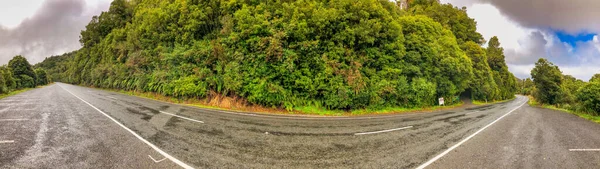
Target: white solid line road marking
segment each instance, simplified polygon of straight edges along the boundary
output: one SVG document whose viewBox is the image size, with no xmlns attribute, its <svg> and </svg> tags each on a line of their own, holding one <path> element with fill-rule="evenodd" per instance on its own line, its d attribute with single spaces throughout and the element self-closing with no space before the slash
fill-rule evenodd
<svg viewBox="0 0 600 169">
<path fill-rule="evenodd" d="M 10 143 L 14 143 L 14 140 L 0 140 L 0 144 Z"/>
<path fill-rule="evenodd" d="M 185 117 L 169 113 L 162 111 L 158 111 L 164 114 L 170 115 L 173 116 L 184 119 L 200 123 L 204 123 L 205 122 L 201 121 Z"/>
<path fill-rule="evenodd" d="M 156 163 L 158 163 L 166 159 L 168 158 L 164 158 L 160 160 L 156 160 L 152 157 L 149 155 L 148 156 L 149 158 Z"/>
<path fill-rule="evenodd" d="M 370 132 L 358 133 L 353 134 L 355 135 L 363 135 L 374 134 L 388 132 L 400 130 L 411 128 L 414 126 L 408 126 L 406 127 L 398 128 L 385 130 Z"/>
<path fill-rule="evenodd" d="M 600 149 L 569 149 L 569 151 L 600 151 Z"/>
<path fill-rule="evenodd" d="M 487 128 L 500 120 L 511 113 L 524 105 L 524 104 L 528 102 L 526 100 L 524 103 L 512 110 L 505 114 L 489 124 L 477 131 L 473 134 L 469 136 L 453 146 L 448 149 L 440 154 L 431 159 L 425 163 L 417 167 L 416 169 L 423 169 L 426 167 L 439 159 L 450 152 L 451 151 L 463 144 L 470 139 L 481 132 Z"/>
<path fill-rule="evenodd" d="M 59 85 L 62 89 L 68 92 L 88 105 L 104 115 L 105 116 L 132 134 L 137 138 L 165 157 L 172 161 L 178 165 L 186 169 L 192 169 L 194 168 L 190 166 L 170 155 L 165 152 L 139 135 L 132 130 L 128 128 L 107 114 L 83 99 L 72 93 L 68 90 Z"/>
<path fill-rule="evenodd" d="M 26 121 L 29 119 L 0 119 L 0 121 Z"/>
</svg>

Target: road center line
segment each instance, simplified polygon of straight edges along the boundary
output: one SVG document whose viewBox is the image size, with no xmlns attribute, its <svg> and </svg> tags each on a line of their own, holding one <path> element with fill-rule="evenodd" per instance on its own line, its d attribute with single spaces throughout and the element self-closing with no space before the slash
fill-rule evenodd
<svg viewBox="0 0 600 169">
<path fill-rule="evenodd" d="M 0 122 L 5 121 L 26 121 L 29 119 L 0 119 Z"/>
<path fill-rule="evenodd" d="M 59 85 L 61 88 L 71 94 L 99 112 L 120 126 L 140 140 L 162 155 L 172 161 L 176 164 L 186 169 L 192 169 L 194 168 L 190 166 L 170 155 L 165 152 L 139 135 L 132 130 L 128 128 L 104 112 L 99 109 L 88 102 L 79 97 L 68 90 Z"/>
<path fill-rule="evenodd" d="M 569 149 L 569 151 L 573 152 L 584 151 L 582 152 L 591 151 L 600 151 L 600 149 Z"/>
<path fill-rule="evenodd" d="M 484 130 L 492 125 L 521 107 L 526 103 L 528 102 L 526 100 L 524 103 L 517 107 L 513 109 L 507 113 L 497 119 L 484 127 L 474 133 L 461 141 L 448 149 L 440 154 L 431 159 L 425 163 L 417 167 L 416 169 L 423 169 L 428 166 L 430 165 L 453 150 L 472 138 Z"/>
<path fill-rule="evenodd" d="M 356 133 L 353 135 L 363 135 L 374 134 L 388 132 L 400 130 L 412 128 L 414 126 L 409 126 L 405 127 L 399 128 L 384 130 L 378 131 L 368 132 L 360 133 Z"/>
<path fill-rule="evenodd" d="M 161 113 L 173 116 L 184 119 L 200 123 L 204 123 L 205 122 L 201 121 L 185 117 L 170 113 L 162 111 L 160 111 Z"/>
<path fill-rule="evenodd" d="M 106 96 L 109 98 L 116 100 L 119 100 L 117 98 L 110 96 Z"/>
<path fill-rule="evenodd" d="M 14 140 L 0 140 L 0 144 L 10 143 L 14 143 Z"/>
</svg>

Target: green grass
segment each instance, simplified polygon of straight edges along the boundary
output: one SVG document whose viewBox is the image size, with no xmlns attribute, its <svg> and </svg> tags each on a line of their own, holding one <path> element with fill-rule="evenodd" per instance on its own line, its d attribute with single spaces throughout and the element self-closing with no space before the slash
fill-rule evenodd
<svg viewBox="0 0 600 169">
<path fill-rule="evenodd" d="M 174 97 L 165 96 L 157 93 L 133 91 L 114 89 L 97 88 L 97 89 L 115 92 L 133 96 L 135 96 L 155 100 L 171 103 L 179 104 L 196 107 L 208 109 L 222 110 L 240 112 L 251 112 L 277 114 L 285 114 L 308 115 L 331 116 L 345 116 L 362 115 L 385 114 L 405 113 L 412 112 L 424 112 L 456 108 L 462 106 L 462 102 L 458 104 L 446 106 L 436 106 L 416 108 L 392 107 L 379 109 L 362 109 L 349 111 L 337 110 L 329 110 L 321 107 L 311 106 L 294 107 L 292 111 L 287 111 L 282 109 L 261 107 L 259 108 L 254 107 L 250 108 L 230 109 L 216 106 L 206 105 L 203 100 L 193 99 L 186 99 L 182 100 Z"/>
<path fill-rule="evenodd" d="M 33 88 L 23 88 L 25 89 L 21 89 L 9 92 L 9 93 L 4 94 L 0 94 L 0 99 L 1 99 L 11 96 L 16 95 L 20 93 L 25 92 L 31 90 L 36 88 Z M 55 83 L 49 83 L 49 84 L 41 86 L 40 86 L 35 87 L 38 88 L 40 88 L 54 84 Z"/>
<path fill-rule="evenodd" d="M 461 103 L 453 105 L 447 106 L 442 106 L 420 107 L 414 108 L 396 107 L 392 107 L 377 109 L 361 109 L 349 111 L 337 110 L 328 110 L 324 108 L 321 108 L 313 106 L 306 106 L 294 108 L 294 111 L 303 113 L 304 114 L 310 114 L 326 116 L 333 116 L 356 115 L 362 115 L 385 114 L 393 114 L 413 112 L 435 111 L 436 110 L 450 109 L 459 107 L 463 105 L 462 101 Z"/>
<path fill-rule="evenodd" d="M 11 96 L 24 92 L 28 91 L 34 88 L 24 88 L 26 89 L 21 89 L 9 92 L 9 93 L 4 94 L 0 94 L 0 99 L 1 99 Z"/>
<path fill-rule="evenodd" d="M 529 100 L 528 104 L 531 106 L 544 108 L 554 110 L 560 111 L 576 115 L 580 117 L 600 124 L 600 116 L 595 116 L 588 113 L 583 112 L 579 112 L 567 109 L 560 108 L 553 105 L 544 105 L 537 102 L 533 97 L 529 96 Z"/>
</svg>

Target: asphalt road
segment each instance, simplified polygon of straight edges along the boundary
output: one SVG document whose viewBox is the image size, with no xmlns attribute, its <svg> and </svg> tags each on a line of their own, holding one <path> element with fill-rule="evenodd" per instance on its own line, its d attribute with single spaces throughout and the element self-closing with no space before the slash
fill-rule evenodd
<svg viewBox="0 0 600 169">
<path fill-rule="evenodd" d="M 600 148 L 600 126 L 569 114 L 548 110 L 528 107 L 526 97 L 521 97 L 509 102 L 491 105 L 435 112 L 382 116 L 324 118 L 320 117 L 297 117 L 231 112 L 203 109 L 162 102 L 67 84 L 58 83 L 53 85 L 29 91 L 0 100 L 0 168 L 173 168 L 182 167 L 205 168 L 415 168 L 419 167 L 436 168 L 600 168 L 600 151 L 591 150 Z"/>
</svg>

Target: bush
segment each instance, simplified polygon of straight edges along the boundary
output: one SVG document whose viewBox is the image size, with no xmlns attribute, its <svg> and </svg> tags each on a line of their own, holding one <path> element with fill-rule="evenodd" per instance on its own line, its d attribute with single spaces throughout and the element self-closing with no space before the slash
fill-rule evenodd
<svg viewBox="0 0 600 169">
<path fill-rule="evenodd" d="M 584 111 L 589 112 L 595 115 L 600 115 L 600 82 L 590 82 L 583 87 L 578 90 L 577 94 L 577 98 L 578 100 L 581 104 Z"/>
</svg>

